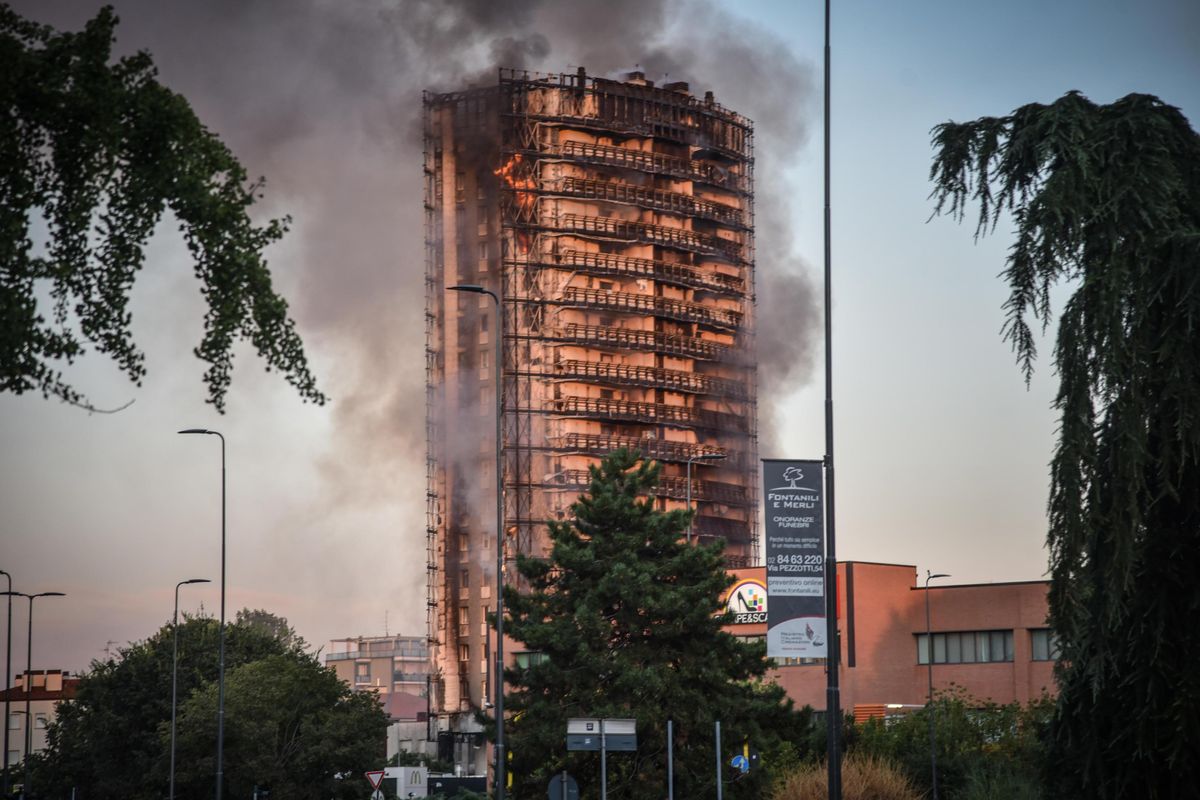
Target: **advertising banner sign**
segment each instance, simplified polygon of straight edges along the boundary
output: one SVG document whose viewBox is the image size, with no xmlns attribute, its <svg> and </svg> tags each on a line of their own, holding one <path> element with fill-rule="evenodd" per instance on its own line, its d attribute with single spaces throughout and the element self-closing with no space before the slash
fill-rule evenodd
<svg viewBox="0 0 1200 800">
<path fill-rule="evenodd" d="M 763 460 L 765 519 L 765 546 L 767 593 L 767 634 L 768 656 L 774 658 L 826 658 L 825 579 L 823 509 L 823 472 L 821 460 Z"/>
</svg>

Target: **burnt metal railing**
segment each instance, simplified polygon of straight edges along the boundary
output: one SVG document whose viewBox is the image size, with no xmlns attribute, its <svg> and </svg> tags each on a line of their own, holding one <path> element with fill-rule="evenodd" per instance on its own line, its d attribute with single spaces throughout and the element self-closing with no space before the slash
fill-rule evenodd
<svg viewBox="0 0 1200 800">
<path fill-rule="evenodd" d="M 653 367 L 579 360 L 565 360 L 552 365 L 541 376 L 569 379 L 574 378 L 611 382 L 617 385 L 630 385 L 663 388 L 684 392 L 745 399 L 749 396 L 747 385 L 741 381 L 709 376 L 688 371 Z"/>
<path fill-rule="evenodd" d="M 750 428 L 746 416 L 686 406 L 623 400 L 614 398 L 566 397 L 547 401 L 546 408 L 552 413 L 567 416 L 642 422 L 705 428 L 715 430 L 733 430 L 745 434 Z"/>
</svg>

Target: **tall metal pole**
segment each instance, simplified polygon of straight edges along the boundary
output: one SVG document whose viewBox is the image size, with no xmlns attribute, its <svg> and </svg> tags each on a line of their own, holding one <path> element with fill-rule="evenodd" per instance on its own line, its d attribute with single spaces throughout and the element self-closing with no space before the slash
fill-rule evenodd
<svg viewBox="0 0 1200 800">
<path fill-rule="evenodd" d="M 667 762 L 668 784 L 668 800 L 674 800 L 673 752 L 673 720 L 668 719 L 667 724 Z"/>
<path fill-rule="evenodd" d="M 827 725 L 828 787 L 830 800 L 842 800 L 840 738 L 841 718 L 839 677 L 840 663 L 840 641 L 837 624 L 837 584 L 833 389 L 832 356 L 832 292 L 830 156 L 831 94 L 830 0 L 825 0 L 824 40 L 824 298 L 826 395 L 825 400 L 825 489 L 827 508 L 826 527 L 827 541 L 826 564 L 826 619 L 828 650 L 827 665 Z"/>
<path fill-rule="evenodd" d="M 938 800 L 936 756 L 935 721 L 936 711 L 933 701 L 933 649 L 931 631 L 929 584 L 931 579 L 949 577 L 949 574 L 932 574 L 928 569 L 925 585 L 926 639 L 928 686 L 928 707 L 930 714 L 929 730 L 932 786 L 932 800 Z"/>
<path fill-rule="evenodd" d="M 217 800 L 221 800 L 223 792 L 223 756 L 224 722 L 225 670 L 226 585 L 226 444 L 223 435 L 219 431 L 204 429 L 187 429 L 177 432 L 181 434 L 201 434 L 218 436 L 221 442 L 221 567 L 220 590 L 218 706 L 217 729 L 216 788 L 215 795 Z"/>
<path fill-rule="evenodd" d="M 716 763 L 716 796 L 717 800 L 722 800 L 723 795 L 722 776 L 721 728 L 719 720 L 715 722 L 715 741 Z"/>
<path fill-rule="evenodd" d="M 178 643 L 178 624 L 179 590 L 182 585 L 211 582 L 206 579 L 189 579 L 175 584 L 175 598 L 172 628 L 173 632 L 173 658 L 172 681 L 171 715 L 170 754 L 169 781 L 169 800 L 174 800 L 175 792 L 176 729 L 177 689 Z"/>
<path fill-rule="evenodd" d="M 489 295 L 494 302 L 496 321 L 495 365 L 495 424 L 496 477 L 496 608 L 497 626 L 495 700 L 496 737 L 495 754 L 496 800 L 504 800 L 506 785 L 504 742 L 504 687 L 503 673 L 504 621 L 503 590 L 504 584 L 503 475 L 502 422 L 503 418 L 502 387 L 503 374 L 502 370 L 504 326 L 503 322 L 504 310 L 499 294 L 478 285 L 464 285 L 447 286 L 448 290 Z"/>
<path fill-rule="evenodd" d="M 7 580 L 7 619 L 6 652 L 4 683 L 4 698 L 3 775 L 3 796 L 8 798 L 10 786 L 8 759 L 9 755 L 10 733 L 9 729 L 10 711 L 11 653 L 12 625 L 12 582 L 11 575 L 5 571 L 0 570 Z"/>
</svg>

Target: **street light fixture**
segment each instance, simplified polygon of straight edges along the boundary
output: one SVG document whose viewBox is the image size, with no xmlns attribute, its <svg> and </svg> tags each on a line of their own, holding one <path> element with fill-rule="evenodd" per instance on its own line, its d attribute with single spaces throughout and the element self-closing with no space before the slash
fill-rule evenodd
<svg viewBox="0 0 1200 800">
<path fill-rule="evenodd" d="M 12 581 L 11 574 L 1 570 L 0 571 L 7 579 L 7 616 L 6 655 L 4 679 L 4 724 L 3 751 L 3 796 L 8 797 L 10 788 L 8 762 L 10 735 L 9 731 L 10 701 L 11 657 L 12 621 Z"/>
<path fill-rule="evenodd" d="M 30 707 L 32 690 L 32 640 L 33 618 L 33 600 L 39 597 L 61 597 L 66 595 L 60 592 L 46 592 L 30 594 L 10 590 L 2 593 L 10 597 L 19 596 L 27 598 L 29 602 L 27 652 L 27 668 L 25 672 L 24 686 L 25 702 L 25 734 L 23 766 L 24 770 L 21 799 L 29 797 L 30 777 L 30 756 L 32 745 L 32 716 Z M 7 729 L 9 723 L 7 718 L 4 723 Z M 6 762 L 8 755 L 6 750 L 5 757 Z"/>
<path fill-rule="evenodd" d="M 176 721 L 177 691 L 178 641 L 178 624 L 179 590 L 182 585 L 205 583 L 210 583 L 210 579 L 189 579 L 177 583 L 175 587 L 175 598 L 173 618 L 173 660 L 172 683 L 171 718 L 170 767 L 169 780 L 169 800 L 174 800 L 175 794 Z"/>
<path fill-rule="evenodd" d="M 225 439 L 219 431 L 198 428 L 179 430 L 178 434 L 215 435 L 221 440 L 221 567 L 220 590 L 219 655 L 217 737 L 216 780 L 216 800 L 221 800 L 223 791 L 223 751 L 224 729 L 225 661 L 226 543 L 226 474 Z"/>
<path fill-rule="evenodd" d="M 495 306 L 495 351 L 494 364 L 496 475 L 496 610 L 497 627 L 495 699 L 496 739 L 495 792 L 496 800 L 504 800 L 505 789 L 504 716 L 504 702 L 503 675 L 504 619 L 503 596 L 504 579 L 503 480 L 502 427 L 503 412 L 502 395 L 503 323 L 503 307 L 498 294 L 479 285 L 461 284 L 448 287 L 448 290 L 490 296 Z"/>
<path fill-rule="evenodd" d="M 686 462 L 686 481 L 687 485 L 686 492 L 687 499 L 686 506 L 689 513 L 692 509 L 692 465 L 694 462 L 707 461 L 718 461 L 726 459 L 727 455 L 723 453 L 710 453 L 689 457 Z M 692 539 L 693 523 L 692 518 L 689 518 L 687 534 L 687 541 L 690 545 Z"/>
<path fill-rule="evenodd" d="M 941 578 L 952 577 L 948 574 L 942 573 L 933 574 L 928 569 L 925 581 L 926 639 L 928 686 L 928 707 L 930 714 L 930 721 L 929 725 L 932 786 L 932 799 L 937 800 L 938 796 L 936 758 L 935 720 L 936 710 L 933 701 L 933 651 L 930 615 L 929 584 L 931 580 Z"/>
</svg>

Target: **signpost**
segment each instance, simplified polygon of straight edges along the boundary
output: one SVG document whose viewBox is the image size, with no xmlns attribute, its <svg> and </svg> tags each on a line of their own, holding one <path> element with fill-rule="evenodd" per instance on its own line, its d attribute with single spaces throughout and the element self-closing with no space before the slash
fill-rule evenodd
<svg viewBox="0 0 1200 800">
<path fill-rule="evenodd" d="M 373 790 L 372 800 L 383 800 L 383 795 L 380 789 L 385 773 L 383 770 L 365 771 L 365 775 Z"/>
<path fill-rule="evenodd" d="M 568 722 L 567 735 L 567 751 L 601 751 L 601 800 L 607 800 L 607 754 L 608 750 L 632 752 L 636 750 L 636 719 L 626 719 L 570 718 Z"/>
<path fill-rule="evenodd" d="M 579 788 L 576 780 L 565 771 L 551 778 L 548 787 L 548 796 L 549 800 L 579 800 Z"/>
<path fill-rule="evenodd" d="M 777 658 L 827 658 L 827 632 L 825 591 L 824 506 L 823 470 L 821 461 L 763 460 L 767 594 L 767 656 Z"/>
</svg>

